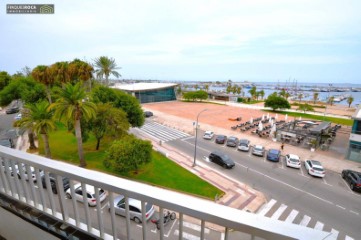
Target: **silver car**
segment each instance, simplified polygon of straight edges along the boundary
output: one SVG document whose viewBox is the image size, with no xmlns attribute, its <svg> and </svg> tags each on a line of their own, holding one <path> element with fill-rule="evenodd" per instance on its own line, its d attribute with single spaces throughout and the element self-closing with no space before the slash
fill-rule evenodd
<svg viewBox="0 0 361 240">
<path fill-rule="evenodd" d="M 213 138 L 214 134 L 214 132 L 212 131 L 206 131 L 203 136 L 203 139 L 210 140 Z"/>
<path fill-rule="evenodd" d="M 263 146 L 259 145 L 254 145 L 252 150 L 252 154 L 255 155 L 263 157 L 265 152 L 265 148 Z"/>
<path fill-rule="evenodd" d="M 309 175 L 315 176 L 323 178 L 325 175 L 325 171 L 320 162 L 315 160 L 306 160 L 305 163 L 305 167 Z"/>
<path fill-rule="evenodd" d="M 238 150 L 242 151 L 246 151 L 248 152 L 250 148 L 250 141 L 247 139 L 240 139 L 239 141 Z"/>
<path fill-rule="evenodd" d="M 130 219 L 134 220 L 137 223 L 141 223 L 142 216 L 141 207 L 141 202 L 142 201 L 130 198 L 128 199 L 129 205 L 129 211 Z M 120 196 L 115 197 L 113 204 L 114 204 L 115 213 L 121 216 L 126 216 L 125 205 L 125 197 L 122 195 L 118 195 Z M 151 218 L 155 211 L 154 207 L 152 204 L 146 203 L 145 206 L 146 210 L 145 215 L 146 220 L 148 220 Z M 110 211 L 110 206 L 108 202 L 108 207 Z"/>
</svg>

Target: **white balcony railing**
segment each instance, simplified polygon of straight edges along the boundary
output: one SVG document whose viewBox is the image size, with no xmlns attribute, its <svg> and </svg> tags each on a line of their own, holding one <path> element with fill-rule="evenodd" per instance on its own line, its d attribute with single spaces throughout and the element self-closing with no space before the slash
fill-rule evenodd
<svg viewBox="0 0 361 240">
<path fill-rule="evenodd" d="M 223 231 L 224 239 L 229 239 L 231 234 L 238 232 L 246 235 L 249 240 L 258 237 L 264 239 L 328 239 L 330 233 L 324 232 L 301 226 L 275 220 L 225 206 L 209 201 L 180 193 L 120 178 L 110 175 L 77 167 L 72 165 L 0 146 L 0 159 L 2 168 L 0 172 L 0 192 L 16 200 L 26 204 L 88 233 L 104 239 L 155 239 L 149 235 L 151 224 L 145 220 L 145 214 L 142 215 L 142 233 L 133 229 L 134 224 L 130 220 L 128 199 L 131 198 L 140 200 L 144 209 L 146 202 L 151 203 L 158 207 L 160 213 L 164 209 L 169 209 L 176 212 L 179 223 L 178 228 L 178 238 L 183 240 L 183 224 L 185 220 L 196 220 L 200 226 L 200 239 L 204 239 L 206 226 L 210 224 L 217 227 Z M 112 203 L 115 195 L 121 194 L 126 197 L 126 218 L 119 220 L 114 213 L 113 203 L 108 212 L 104 202 L 99 204 L 99 194 L 96 194 L 96 207 L 90 208 L 85 200 L 84 204 L 75 201 L 74 185 L 76 182 L 81 183 L 84 188 L 85 184 L 93 186 L 97 189 L 102 188 L 108 192 L 107 200 Z M 52 193 L 49 178 L 49 173 L 55 174 L 57 179 L 57 189 L 63 189 L 62 176 L 70 179 L 71 200 L 67 199 L 64 192 L 59 190 L 57 195 Z M 26 174 L 31 172 L 31 166 L 35 171 L 36 181 L 26 181 Z M 162 224 L 156 239 L 163 239 L 165 234 L 165 228 Z M 19 178 L 11 174 L 12 170 L 23 164 L 25 168 L 19 168 Z M 47 188 L 42 188 L 41 177 L 43 173 L 45 177 Z M 87 197 L 83 191 L 84 200 Z"/>
</svg>

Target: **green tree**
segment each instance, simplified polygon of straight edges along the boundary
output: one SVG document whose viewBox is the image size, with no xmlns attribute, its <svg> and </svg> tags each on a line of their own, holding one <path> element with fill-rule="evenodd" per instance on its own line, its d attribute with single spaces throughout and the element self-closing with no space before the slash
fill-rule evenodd
<svg viewBox="0 0 361 240">
<path fill-rule="evenodd" d="M 270 107 L 274 111 L 277 109 L 290 109 L 291 107 L 289 103 L 285 98 L 277 96 L 277 94 L 271 94 L 265 101 L 264 106 L 266 107 Z"/>
<path fill-rule="evenodd" d="M 109 103 L 105 104 L 101 103 L 97 105 L 96 112 L 96 117 L 91 120 L 91 128 L 93 133 L 97 140 L 96 150 L 99 150 L 100 142 L 102 138 L 106 135 L 114 137 L 120 137 L 126 134 L 130 126 L 129 122 L 128 122 L 126 114 L 123 110 L 115 108 Z"/>
<path fill-rule="evenodd" d="M 290 97 L 290 93 L 288 92 L 286 92 L 285 95 L 285 99 L 288 99 Z"/>
<path fill-rule="evenodd" d="M 42 101 L 34 104 L 25 104 L 22 119 L 18 121 L 18 126 L 28 129 L 32 132 L 33 131 L 39 135 L 41 135 L 44 142 L 45 155 L 47 158 L 51 158 L 51 154 L 49 142 L 49 137 L 48 135 L 50 131 L 56 129 L 54 119 L 53 117 L 54 113 L 50 107 L 50 103 L 46 101 Z"/>
<path fill-rule="evenodd" d="M 279 96 L 286 98 L 285 97 L 286 93 L 285 89 L 283 89 L 279 92 Z"/>
<path fill-rule="evenodd" d="M 195 90 L 197 91 L 199 88 L 198 84 L 195 84 L 194 87 Z"/>
<path fill-rule="evenodd" d="M 132 127 L 141 127 L 144 123 L 145 119 L 144 117 L 144 113 L 139 102 L 135 97 L 120 90 L 116 89 L 114 89 L 114 90 L 116 94 L 116 99 L 113 106 L 117 108 L 120 108 L 127 113 L 127 116 L 128 120 Z"/>
<path fill-rule="evenodd" d="M 297 110 L 303 111 L 305 113 L 307 111 L 314 111 L 314 108 L 310 105 L 306 103 L 307 104 L 299 104 L 299 106 Z"/>
<path fill-rule="evenodd" d="M 105 78 L 105 85 L 108 86 L 109 84 L 109 76 L 111 75 L 115 75 L 113 76 L 118 77 L 122 76 L 115 70 L 121 68 L 116 66 L 118 65 L 115 63 L 115 59 L 104 56 L 102 56 L 100 57 L 95 59 L 94 62 L 94 67 L 97 68 L 95 72 L 96 72 L 96 76 L 101 79 L 103 79 L 104 76 Z"/>
<path fill-rule="evenodd" d="M 23 77 L 18 77 L 10 82 L 0 93 L 0 105 L 3 106 L 10 104 L 13 100 L 22 99 L 26 103 L 34 103 L 46 99 L 46 91 L 44 85 L 35 81 L 30 77 L 25 77 L 21 76 Z"/>
<path fill-rule="evenodd" d="M 112 167 L 115 171 L 122 172 L 137 171 L 140 166 L 151 161 L 152 144 L 148 141 L 142 140 L 137 138 L 132 135 L 127 136 L 120 140 L 114 141 L 112 145 L 108 149 L 107 155 L 104 161 L 104 165 L 108 167 Z"/>
<path fill-rule="evenodd" d="M 234 95 L 237 91 L 237 85 L 233 85 L 232 88 L 232 92 Z"/>
<path fill-rule="evenodd" d="M 314 105 L 318 99 L 319 93 L 318 92 L 314 92 L 313 95 L 313 97 Z"/>
<path fill-rule="evenodd" d="M 242 87 L 238 86 L 237 87 L 237 91 L 236 91 L 238 95 L 241 93 L 242 89 Z"/>
<path fill-rule="evenodd" d="M 249 92 L 252 98 L 252 99 L 256 99 L 256 96 L 257 90 L 255 86 L 254 86 L 247 92 Z"/>
<path fill-rule="evenodd" d="M 2 71 L 1 73 L 0 71 L 0 91 L 6 87 L 10 82 L 11 81 L 11 77 L 6 71 Z"/>
<path fill-rule="evenodd" d="M 45 85 L 46 87 L 46 91 L 49 103 L 52 103 L 51 92 L 51 90 L 50 90 L 54 82 L 54 79 L 52 74 L 50 74 L 50 71 L 48 66 L 43 65 L 39 65 L 33 69 L 32 73 L 32 77 L 37 81 Z"/>
<path fill-rule="evenodd" d="M 86 162 L 84 158 L 82 140 L 81 118 L 87 121 L 94 117 L 96 112 L 96 105 L 92 102 L 88 101 L 88 97 L 80 82 L 74 85 L 68 83 L 63 88 L 59 88 L 57 93 L 58 97 L 57 101 L 51 105 L 51 108 L 55 110 L 55 116 L 60 119 L 64 118 L 66 122 L 71 121 L 73 122 L 77 141 L 80 167 L 86 167 Z"/>
<path fill-rule="evenodd" d="M 228 95 L 232 90 L 232 85 L 227 85 L 226 91 Z"/>
<path fill-rule="evenodd" d="M 259 91 L 259 95 L 261 96 L 262 100 L 263 100 L 265 94 L 264 90 L 260 90 L 262 91 Z"/>
<path fill-rule="evenodd" d="M 354 100 L 354 97 L 353 96 L 349 96 L 347 99 L 347 104 L 348 102 L 349 107 L 349 109 L 351 105 Z"/>
<path fill-rule="evenodd" d="M 180 96 L 182 94 L 182 90 L 181 86 L 178 86 L 176 90 L 177 95 Z"/>
</svg>

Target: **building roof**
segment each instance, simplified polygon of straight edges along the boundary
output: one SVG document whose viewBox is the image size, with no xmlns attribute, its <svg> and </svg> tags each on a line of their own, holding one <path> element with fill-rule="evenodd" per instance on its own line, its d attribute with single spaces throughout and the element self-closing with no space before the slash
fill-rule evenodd
<svg viewBox="0 0 361 240">
<path fill-rule="evenodd" d="M 178 85 L 179 84 L 173 83 L 142 83 L 124 84 L 119 84 L 119 83 L 112 87 L 115 88 L 127 91 L 144 91 L 148 90 L 161 89 L 165 88 L 174 87 Z"/>
</svg>

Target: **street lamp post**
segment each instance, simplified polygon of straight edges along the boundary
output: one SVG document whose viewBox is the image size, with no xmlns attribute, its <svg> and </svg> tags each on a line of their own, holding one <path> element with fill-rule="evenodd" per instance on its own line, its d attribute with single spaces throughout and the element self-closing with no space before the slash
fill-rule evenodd
<svg viewBox="0 0 361 240">
<path fill-rule="evenodd" d="M 195 144 L 194 155 L 194 159 L 192 167 L 195 167 L 196 165 L 196 159 L 197 143 L 197 136 L 198 130 L 197 132 L 198 128 L 198 120 L 201 113 L 206 111 L 209 109 L 204 109 L 198 113 L 196 121 L 196 125 L 195 138 Z"/>
</svg>

